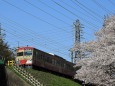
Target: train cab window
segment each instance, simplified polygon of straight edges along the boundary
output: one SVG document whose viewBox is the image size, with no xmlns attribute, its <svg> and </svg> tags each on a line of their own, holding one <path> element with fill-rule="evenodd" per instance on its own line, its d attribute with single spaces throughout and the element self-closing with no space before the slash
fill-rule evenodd
<svg viewBox="0 0 115 86">
<path fill-rule="evenodd" d="M 17 56 L 23 56 L 23 52 L 19 52 L 18 51 Z"/>
<path fill-rule="evenodd" d="M 27 51 L 23 53 L 25 54 L 23 55 L 28 55 L 26 56 L 32 55 L 32 51 Z"/>
</svg>

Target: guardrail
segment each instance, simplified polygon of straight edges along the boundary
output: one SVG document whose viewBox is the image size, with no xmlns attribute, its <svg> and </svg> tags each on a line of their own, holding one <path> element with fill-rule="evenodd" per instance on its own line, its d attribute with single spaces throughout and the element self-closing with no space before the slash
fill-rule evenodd
<svg viewBox="0 0 115 86">
<path fill-rule="evenodd" d="M 16 72 L 29 82 L 31 84 L 34 86 L 43 86 L 43 84 L 42 84 L 29 73 L 24 69 L 20 67 L 14 66 L 13 67 L 14 71 Z"/>
</svg>

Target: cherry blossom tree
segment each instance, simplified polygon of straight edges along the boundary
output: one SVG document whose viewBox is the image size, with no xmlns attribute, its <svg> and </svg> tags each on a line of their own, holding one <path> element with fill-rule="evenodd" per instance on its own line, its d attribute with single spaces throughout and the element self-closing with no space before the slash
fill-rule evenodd
<svg viewBox="0 0 115 86">
<path fill-rule="evenodd" d="M 78 79 L 84 81 L 86 83 L 90 83 L 94 84 L 98 86 L 115 86 L 115 16 L 110 16 L 105 20 L 104 25 L 99 31 L 95 33 L 95 36 L 98 38 L 94 41 L 87 42 L 85 43 L 81 43 L 80 46 L 81 46 L 80 50 L 85 53 L 85 58 L 84 58 L 79 61 L 77 61 L 75 67 L 80 67 L 80 69 L 76 71 L 75 79 Z M 78 50 L 77 43 L 76 45 L 73 49 L 74 51 Z"/>
</svg>

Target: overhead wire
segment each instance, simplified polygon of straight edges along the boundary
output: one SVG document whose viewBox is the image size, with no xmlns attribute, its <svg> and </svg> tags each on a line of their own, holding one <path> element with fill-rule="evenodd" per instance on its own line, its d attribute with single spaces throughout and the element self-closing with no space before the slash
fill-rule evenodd
<svg viewBox="0 0 115 86">
<path fill-rule="evenodd" d="M 115 3 L 111 0 L 107 0 L 114 6 L 115 6 Z"/>
<path fill-rule="evenodd" d="M 36 0 L 39 2 L 43 4 L 49 8 L 60 14 L 69 19 L 73 21 L 75 20 L 73 19 L 69 16 L 66 15 L 62 12 L 61 12 L 58 10 L 54 8 L 40 0 Z"/>
<path fill-rule="evenodd" d="M 59 0 L 64 3 L 68 6 L 74 9 L 83 14 L 85 13 L 83 13 L 75 8 L 75 7 L 72 6 L 67 3 L 66 4 L 63 0 Z M 100 21 L 95 18 L 98 23 L 100 23 L 98 22 Z M 84 32 L 85 34 L 90 35 L 90 34 Z M 93 18 L 95 17 L 93 16 L 92 16 Z"/>
<path fill-rule="evenodd" d="M 66 22 L 64 20 L 60 19 L 57 17 L 43 10 L 37 6 L 33 4 L 26 0 L 24 0 L 25 2 L 39 10 L 45 13 L 58 20 L 68 25 L 70 24 Z"/>
<path fill-rule="evenodd" d="M 41 47 L 44 47 L 51 50 L 52 51 L 54 51 L 64 55 L 66 55 L 66 54 L 62 52 L 57 50 L 58 49 L 54 49 L 50 47 L 50 48 L 42 43 L 36 42 L 34 40 L 31 42 L 35 44 L 33 45 L 38 45 L 38 44 L 43 46 Z M 24 41 L 28 42 L 26 41 L 30 42 L 31 41 L 25 40 L 27 38 L 24 38 L 25 36 L 23 36 L 20 34 L 17 35 L 12 33 L 8 31 L 6 31 L 6 32 L 11 34 L 16 37 L 21 38 L 22 41 Z M 5 27 L 7 27 L 6 25 Z M 12 25 L 11 27 L 13 27 Z M 9 28 L 9 27 L 8 26 L 8 28 Z M 10 27 L 10 29 L 11 29 L 11 28 Z M 28 36 L 26 36 L 26 37 L 27 37 Z"/>
<path fill-rule="evenodd" d="M 15 7 L 20 10 L 28 14 L 28 12 L 23 10 L 23 9 L 20 8 L 4 0 L 4 1 L 14 7 Z M 33 15 L 30 13 L 29 12 L 30 15 L 36 18 L 38 18 L 38 17 Z M 47 23 L 49 23 L 48 21 Z M 56 25 L 56 27 L 57 27 L 57 26 Z"/>
<path fill-rule="evenodd" d="M 78 5 L 80 5 L 86 9 L 90 12 L 91 12 L 97 16 L 101 18 L 104 18 L 102 16 L 98 14 L 94 11 L 93 11 L 81 3 L 77 0 L 73 0 L 77 2 L 76 5 L 80 4 Z M 77 3 L 78 3 L 79 4 L 77 4 Z"/>
<path fill-rule="evenodd" d="M 58 45 L 61 47 L 60 49 L 65 49 L 65 50 L 68 50 L 69 48 L 65 49 L 66 47 L 63 46 L 63 47 L 62 47 L 63 44 Z M 20 28 L 22 28 L 22 30 L 24 30 L 24 31 L 22 31 L 23 32 L 25 31 L 25 28 L 20 27 Z M 53 43 L 53 45 L 57 44 L 59 42 Z M 39 37 L 42 38 L 43 41 L 43 37 Z M 32 37 L 35 37 L 35 36 L 32 36 Z M 29 29 L 27 29 L 29 31 Z M 30 34 L 30 32 L 28 34 Z M 28 38 L 30 38 L 29 36 Z M 35 33 L 32 33 L 35 34 Z M 36 40 L 37 40 L 37 37 Z M 50 43 L 50 44 L 52 44 Z M 58 46 L 56 45 L 56 46 Z M 14 24 L 13 24 L 14 25 Z M 19 27 L 19 26 L 18 27 Z M 14 27 L 15 28 L 15 27 Z M 32 31 L 31 31 L 32 32 Z M 25 32 L 26 33 L 26 32 Z M 23 35 L 22 35 L 23 36 Z M 36 35 L 37 36 L 37 35 Z M 46 39 L 47 40 L 47 39 Z M 58 47 L 59 48 L 59 47 Z"/>
<path fill-rule="evenodd" d="M 82 6 L 71 0 L 72 3 L 80 8 L 85 12 L 92 16 L 95 16 L 92 14 L 94 13 L 90 13 L 92 12 L 86 10 L 86 8 L 82 7 Z M 98 17 L 99 18 L 99 16 L 96 16 L 94 17 Z M 96 18 L 96 19 L 97 19 L 98 18 Z M 101 20 L 99 20 L 99 21 L 100 21 Z"/>
<path fill-rule="evenodd" d="M 66 48 L 68 47 L 60 43 L 55 41 L 56 40 L 51 40 L 50 38 L 46 38 L 33 31 L 30 29 L 20 25 L 13 21 L 9 20 L 6 21 L 14 22 L 15 23 L 14 26 L 15 24 L 23 30 L 24 33 L 26 29 L 27 30 L 29 30 L 27 31 L 34 35 L 34 37 L 36 37 L 43 38 L 41 39 L 49 42 L 55 45 L 59 44 L 60 46 L 64 46 Z M 27 32 L 26 31 L 26 33 L 27 33 Z M 29 34 L 29 33 L 28 32 L 28 34 Z M 50 39 L 50 40 L 49 41 L 49 39 Z M 53 43 L 54 42 L 56 43 Z"/>
<path fill-rule="evenodd" d="M 26 39 L 26 41 L 24 37 L 22 37 L 22 34 L 19 34 L 17 35 L 8 31 L 6 32 L 16 37 L 21 38 L 22 41 L 31 42 L 35 45 L 35 44 L 39 45 L 38 44 L 42 46 L 43 47 L 47 48 L 51 50 L 52 49 L 43 44 L 38 42 L 38 43 L 33 40 L 31 41 Z M 64 53 L 63 54 L 60 50 L 60 53 L 59 50 L 57 51 L 58 50 L 52 50 L 54 51 L 55 51 L 62 54 L 64 55 L 68 55 Z M 12 26 L 11 25 L 11 27 L 12 27 Z M 8 26 L 8 28 L 9 28 L 9 27 Z M 14 27 L 13 26 L 13 28 L 14 28 Z M 11 29 L 11 28 L 10 27 L 10 29 Z"/>
<path fill-rule="evenodd" d="M 30 13 L 14 5 L 5 0 L 1 0 L 4 2 L 12 6 L 25 13 L 35 18 L 36 19 L 46 23 L 56 28 L 64 31 L 68 33 L 70 33 L 68 31 L 62 28 L 60 28 L 53 24 L 48 22 L 49 21 L 46 21 Z"/>
<path fill-rule="evenodd" d="M 48 5 L 42 1 L 40 0 L 36 0 L 43 4 L 49 8 L 50 8 L 57 12 L 58 13 L 59 13 L 67 18 L 71 19 L 72 20 L 72 18 L 71 18 L 68 16 L 67 16 L 56 9 L 55 9 L 52 7 Z M 90 34 L 86 33 L 86 34 L 90 36 Z M 70 4 L 69 7 L 71 7 Z M 67 4 L 67 3 L 66 2 L 66 4 Z M 91 29 L 91 28 L 90 27 L 90 29 Z M 94 29 L 93 28 L 93 30 L 94 30 Z"/>
<path fill-rule="evenodd" d="M 89 18 L 92 17 L 97 23 L 101 23 L 101 21 L 96 18 L 97 17 L 90 15 L 92 16 L 90 16 L 80 11 L 74 7 L 70 5 L 62 0 L 59 0 L 62 2 L 69 7 L 70 7 L 76 11 L 77 11 L 82 14 L 86 16 L 86 17 L 89 16 Z M 89 13 L 88 12 L 88 14 L 89 14 Z"/>
<path fill-rule="evenodd" d="M 48 11 L 45 11 L 37 6 L 33 4 L 26 0 L 24 0 L 27 4 L 32 6 L 37 9 L 45 13 L 58 20 L 68 25 L 70 24 L 66 22 L 64 20 L 60 19 L 52 14 L 47 12 Z M 50 30 L 50 32 L 51 32 L 51 31 Z"/>
<path fill-rule="evenodd" d="M 63 6 L 53 0 L 50 0 L 53 2 L 67 11 L 73 15 L 79 18 L 88 24 L 96 28 L 99 26 L 93 24 L 85 19 L 77 15 Z M 95 28 L 94 30 L 96 31 Z"/>
<path fill-rule="evenodd" d="M 108 13 L 111 13 L 111 11 L 110 11 L 99 3 L 95 0 L 92 0 L 92 2 L 93 2 L 103 10 Z"/>
<path fill-rule="evenodd" d="M 84 5 L 77 0 L 74 0 L 76 3 L 75 3 L 78 6 L 78 4 L 81 5 L 83 8 L 87 9 L 90 13 L 93 13 L 96 16 L 100 18 L 103 18 L 104 17 L 95 12 L 95 11 L 92 11 L 92 10 L 85 6 L 85 5 Z M 77 4 L 77 3 L 79 3 Z"/>
<path fill-rule="evenodd" d="M 28 41 L 24 39 L 24 37 L 23 37 L 24 35 L 22 35 L 22 34 L 18 33 L 20 38 L 23 38 L 24 41 Z M 21 27 L 20 28 L 22 28 L 22 30 L 25 30 L 26 29 Z M 17 37 L 17 35 L 15 35 L 13 32 L 14 35 L 13 36 Z M 14 29 L 9 29 L 11 30 L 14 31 Z M 16 28 L 12 26 L 11 27 Z M 7 31 L 7 32 L 10 32 L 10 31 Z M 23 32 L 23 31 L 20 31 L 20 32 Z M 23 33 L 26 34 L 26 32 Z M 32 40 L 32 43 L 33 43 L 33 40 Z M 36 42 L 34 43 L 35 44 L 35 43 L 38 44 L 38 43 L 36 43 Z M 44 46 L 43 43 L 42 46 Z M 8 24 L 5 24 L 8 25 Z M 14 25 L 14 24 L 13 24 Z M 18 26 L 19 27 L 19 26 Z M 11 33 L 10 33 L 11 34 Z M 33 36 L 32 37 L 33 37 Z M 28 37 L 29 38 L 29 37 Z M 30 41 L 29 41 L 30 42 Z M 41 44 L 40 44 L 41 45 Z M 46 47 L 46 46 L 45 46 Z"/>
</svg>

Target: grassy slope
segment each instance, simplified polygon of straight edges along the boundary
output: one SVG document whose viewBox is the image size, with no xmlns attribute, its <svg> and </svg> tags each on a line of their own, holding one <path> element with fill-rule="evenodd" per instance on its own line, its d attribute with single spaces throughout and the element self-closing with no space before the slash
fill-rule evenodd
<svg viewBox="0 0 115 86">
<path fill-rule="evenodd" d="M 77 83 L 69 79 L 58 76 L 54 75 L 55 74 L 48 73 L 41 71 L 30 69 L 26 70 L 29 71 L 37 80 L 38 78 L 38 82 L 39 81 L 47 86 L 82 86 Z"/>
<path fill-rule="evenodd" d="M 20 79 L 19 74 L 18 76 L 15 72 L 8 68 L 6 68 L 7 73 L 8 83 L 9 85 L 7 86 L 32 86 L 30 85 L 21 78 Z"/>
</svg>

